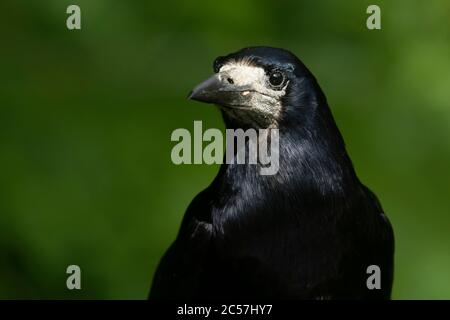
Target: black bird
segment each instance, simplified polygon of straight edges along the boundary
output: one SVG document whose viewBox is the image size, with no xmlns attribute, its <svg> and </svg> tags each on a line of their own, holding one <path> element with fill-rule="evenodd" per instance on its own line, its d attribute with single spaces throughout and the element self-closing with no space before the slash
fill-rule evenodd
<svg viewBox="0 0 450 320">
<path fill-rule="evenodd" d="M 187 209 L 177 237 L 162 259 L 154 277 L 149 298 L 162 299 L 192 298 L 209 299 L 239 298 L 314 299 L 389 299 L 392 287 L 394 242 L 393 231 L 375 195 L 359 181 L 345 147 L 344 142 L 330 111 L 326 98 L 314 76 L 296 56 L 286 50 L 268 47 L 250 47 L 217 59 L 214 63 L 215 74 L 192 91 L 190 99 L 219 105 L 227 128 L 277 128 L 279 132 L 279 171 L 273 175 L 261 175 L 257 165 L 223 164 L 211 185 L 196 196 Z M 372 275 L 366 271 L 373 264 L 381 269 L 381 289 L 367 287 L 367 279 Z"/>
</svg>

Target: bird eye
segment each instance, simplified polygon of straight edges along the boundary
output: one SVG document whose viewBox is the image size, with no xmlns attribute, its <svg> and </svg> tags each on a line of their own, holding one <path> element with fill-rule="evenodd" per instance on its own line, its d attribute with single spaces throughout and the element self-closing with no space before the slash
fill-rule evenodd
<svg viewBox="0 0 450 320">
<path fill-rule="evenodd" d="M 275 71 L 270 74 L 269 79 L 270 84 L 275 87 L 280 87 L 284 82 L 284 76 L 281 72 L 277 71 Z"/>
</svg>

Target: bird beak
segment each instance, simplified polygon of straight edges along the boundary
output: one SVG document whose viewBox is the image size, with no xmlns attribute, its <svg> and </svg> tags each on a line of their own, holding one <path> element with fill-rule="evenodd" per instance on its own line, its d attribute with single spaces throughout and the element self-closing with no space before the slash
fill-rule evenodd
<svg viewBox="0 0 450 320">
<path fill-rule="evenodd" d="M 192 91 L 188 97 L 188 99 L 208 103 L 231 107 L 234 106 L 241 106 L 245 105 L 244 96 L 242 93 L 246 90 L 245 89 L 231 84 L 227 81 L 220 78 L 219 74 L 215 74 L 206 80 L 195 87 Z"/>
</svg>

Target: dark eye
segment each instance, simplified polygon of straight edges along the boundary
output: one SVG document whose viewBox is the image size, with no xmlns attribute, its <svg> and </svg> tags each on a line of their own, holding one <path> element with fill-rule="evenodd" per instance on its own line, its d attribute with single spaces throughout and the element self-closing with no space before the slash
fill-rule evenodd
<svg viewBox="0 0 450 320">
<path fill-rule="evenodd" d="M 271 73 L 269 79 L 270 84 L 275 87 L 280 87 L 284 82 L 284 76 L 281 72 L 277 71 L 275 71 Z"/>
</svg>

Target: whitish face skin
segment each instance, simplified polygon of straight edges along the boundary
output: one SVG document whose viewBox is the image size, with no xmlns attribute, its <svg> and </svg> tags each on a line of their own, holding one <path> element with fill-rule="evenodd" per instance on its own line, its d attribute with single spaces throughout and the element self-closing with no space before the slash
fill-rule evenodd
<svg viewBox="0 0 450 320">
<path fill-rule="evenodd" d="M 289 82 L 284 80 L 280 84 L 276 85 L 271 84 L 270 75 L 266 73 L 264 69 L 254 64 L 249 60 L 244 59 L 239 61 L 229 61 L 219 69 L 217 75 L 222 83 L 226 83 L 230 84 L 236 88 L 242 96 L 240 103 L 243 105 L 222 106 L 224 110 L 229 116 L 258 127 L 277 127 L 277 123 L 281 112 L 281 99 L 286 93 L 286 88 Z"/>
</svg>

